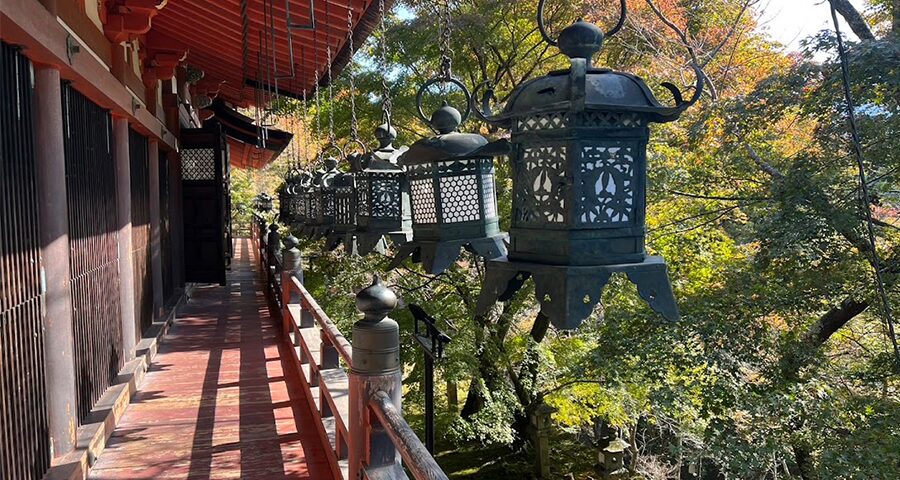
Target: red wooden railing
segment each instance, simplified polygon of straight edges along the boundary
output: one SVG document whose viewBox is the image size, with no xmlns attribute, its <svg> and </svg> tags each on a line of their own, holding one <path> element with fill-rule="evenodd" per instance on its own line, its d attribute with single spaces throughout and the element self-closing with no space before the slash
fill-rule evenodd
<svg viewBox="0 0 900 480">
<path fill-rule="evenodd" d="M 397 399 L 392 397 L 391 391 L 399 392 L 399 374 L 394 381 L 383 375 L 374 380 L 352 370 L 353 362 L 352 346 L 293 272 L 281 272 L 282 261 L 281 252 L 269 245 L 269 240 L 277 240 L 277 235 L 269 239 L 262 235 L 264 229 L 256 222 L 252 223 L 252 238 L 260 263 L 261 272 L 265 277 L 269 299 L 281 318 L 286 339 L 293 347 L 293 358 L 302 374 L 302 384 L 311 408 L 318 416 L 316 427 L 323 442 L 335 477 L 345 480 L 360 478 L 374 480 L 407 479 L 407 471 L 416 480 L 447 480 L 446 475 L 403 417 Z M 359 415 L 350 415 L 351 408 L 359 408 Z M 360 459 L 355 466 L 349 460 L 353 457 Z M 351 425 L 352 419 L 357 419 L 359 425 Z"/>
</svg>

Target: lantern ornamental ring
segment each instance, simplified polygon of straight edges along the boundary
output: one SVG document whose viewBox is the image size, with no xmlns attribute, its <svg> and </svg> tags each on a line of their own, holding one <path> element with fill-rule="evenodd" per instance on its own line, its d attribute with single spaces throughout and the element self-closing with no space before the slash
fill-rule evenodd
<svg viewBox="0 0 900 480">
<path fill-rule="evenodd" d="M 460 88 L 465 97 L 465 110 L 459 122 L 461 124 L 465 122 L 471 113 L 471 95 L 467 87 L 460 81 L 452 77 L 447 77 L 439 76 L 431 79 L 424 83 L 419 89 L 416 96 L 416 105 L 419 118 L 426 124 L 436 129 L 432 124 L 431 120 L 426 117 L 422 108 L 422 96 L 429 87 L 438 83 L 452 83 Z"/>
<path fill-rule="evenodd" d="M 333 142 L 329 142 L 322 150 L 320 154 L 321 157 L 325 157 L 325 153 L 329 152 L 331 150 L 336 150 L 339 154 L 339 160 L 346 160 L 346 155 L 343 149 L 340 148 L 337 144 Z"/>
<path fill-rule="evenodd" d="M 548 33 L 545 25 L 544 16 L 544 9 L 546 0 L 539 0 L 537 12 L 537 21 L 540 33 L 545 41 L 552 46 L 557 46 L 557 41 L 551 38 Z M 610 37 L 616 34 L 623 26 L 627 15 L 626 0 L 620 0 L 620 16 L 618 22 L 612 29 L 605 33 L 604 37 Z"/>
<path fill-rule="evenodd" d="M 356 144 L 357 146 L 361 147 L 360 153 L 364 154 L 368 152 L 369 150 L 368 146 L 361 140 L 357 138 L 349 140 L 349 141 L 347 145 L 348 146 L 352 144 Z"/>
</svg>

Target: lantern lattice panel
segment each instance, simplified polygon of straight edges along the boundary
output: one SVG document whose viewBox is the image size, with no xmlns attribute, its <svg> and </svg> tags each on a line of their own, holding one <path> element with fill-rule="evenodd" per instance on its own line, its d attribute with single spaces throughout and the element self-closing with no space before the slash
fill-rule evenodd
<svg viewBox="0 0 900 480">
<path fill-rule="evenodd" d="M 565 112 L 553 112 L 549 113 L 532 115 L 524 118 L 518 119 L 516 123 L 516 130 L 520 132 L 555 129 L 564 128 L 567 122 Z"/>
<path fill-rule="evenodd" d="M 322 192 L 322 210 L 325 217 L 333 217 L 335 213 L 335 194 L 334 190 L 326 190 Z"/>
<path fill-rule="evenodd" d="M 485 213 L 485 218 L 492 218 L 498 216 L 494 179 L 493 173 L 485 173 L 482 177 L 482 186 L 483 196 L 485 203 L 484 207 Z"/>
<path fill-rule="evenodd" d="M 369 187 L 369 181 L 368 176 L 364 173 L 357 176 L 357 202 L 359 215 L 364 216 L 370 216 Z"/>
<path fill-rule="evenodd" d="M 566 162 L 567 148 L 564 144 L 524 149 L 522 156 L 523 165 L 519 174 L 516 191 L 516 220 L 523 223 L 540 224 L 565 222 L 566 201 L 563 188 L 566 178 Z"/>
<path fill-rule="evenodd" d="M 435 206 L 435 196 L 433 179 L 430 176 L 425 178 L 411 180 L 411 194 L 413 209 L 413 214 L 416 222 L 422 224 L 433 224 L 437 223 L 437 216 Z"/>
<path fill-rule="evenodd" d="M 589 127 L 614 128 L 632 128 L 645 126 L 646 122 L 644 118 L 636 113 L 632 112 L 589 111 L 581 113 L 582 124 Z"/>
<path fill-rule="evenodd" d="M 315 221 L 322 216 L 324 211 L 323 208 L 322 196 L 315 193 L 309 194 L 308 211 L 308 220 Z"/>
<path fill-rule="evenodd" d="M 579 191 L 580 199 L 577 219 L 580 224 L 619 224 L 632 222 L 634 216 L 634 193 L 635 174 L 634 169 L 635 161 L 632 147 L 624 145 L 610 146 L 596 146 L 583 146 Z"/>
<path fill-rule="evenodd" d="M 373 178 L 371 190 L 373 198 L 371 209 L 371 216 L 377 218 L 384 218 L 389 219 L 400 218 L 401 214 L 401 190 L 400 179 L 398 174 L 387 174 L 382 176 Z"/>
<path fill-rule="evenodd" d="M 355 222 L 355 212 L 353 209 L 352 200 L 354 188 L 351 186 L 344 186 L 336 188 L 334 195 L 334 209 L 335 223 L 342 225 L 353 225 Z"/>
<path fill-rule="evenodd" d="M 455 223 L 480 220 L 479 191 L 478 178 L 474 175 L 459 175 L 461 176 L 440 177 L 440 185 L 443 223 Z"/>
<path fill-rule="evenodd" d="M 306 217 L 308 209 L 308 205 L 307 204 L 309 196 L 307 192 L 301 192 L 294 195 L 292 200 L 291 207 L 291 211 L 295 219 L 302 221 Z"/>
<path fill-rule="evenodd" d="M 216 157 L 214 149 L 208 148 L 197 148 L 195 149 L 184 149 L 181 153 L 183 176 L 183 180 L 209 180 L 211 181 L 216 179 Z"/>
</svg>

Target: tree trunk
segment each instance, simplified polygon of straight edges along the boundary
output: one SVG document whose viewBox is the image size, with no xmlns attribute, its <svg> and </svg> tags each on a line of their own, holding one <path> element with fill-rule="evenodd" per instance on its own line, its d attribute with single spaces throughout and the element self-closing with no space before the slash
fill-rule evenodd
<svg viewBox="0 0 900 480">
<path fill-rule="evenodd" d="M 900 37 L 900 0 L 893 0 L 892 5 L 892 35 L 895 37 Z"/>
<path fill-rule="evenodd" d="M 452 413 L 457 413 L 459 408 L 458 385 L 456 381 L 446 380 L 446 392 L 448 407 Z"/>
<path fill-rule="evenodd" d="M 835 9 L 847 22 L 853 32 L 863 41 L 875 40 L 875 37 L 866 21 L 855 7 L 851 4 L 849 0 L 830 0 Z M 897 0 L 893 0 L 895 9 L 894 16 L 896 20 L 896 10 Z"/>
</svg>

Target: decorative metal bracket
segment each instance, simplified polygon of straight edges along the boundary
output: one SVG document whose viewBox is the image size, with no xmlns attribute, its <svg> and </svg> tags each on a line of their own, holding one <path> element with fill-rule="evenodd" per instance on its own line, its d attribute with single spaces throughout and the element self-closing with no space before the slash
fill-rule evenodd
<svg viewBox="0 0 900 480">
<path fill-rule="evenodd" d="M 81 46 L 75 38 L 71 34 L 67 34 L 66 39 L 66 52 L 68 61 L 71 66 L 74 61 L 75 56 L 81 52 Z"/>
<path fill-rule="evenodd" d="M 678 321 L 679 312 L 668 277 L 666 264 L 662 257 L 650 256 L 640 263 L 597 266 L 583 266 L 577 267 L 509 261 L 505 258 L 492 260 L 487 263 L 484 286 L 478 300 L 476 310 L 478 314 L 485 314 L 496 301 L 508 301 L 524 284 L 529 277 L 533 277 L 535 284 L 535 295 L 541 306 L 541 313 L 547 316 L 557 329 L 575 329 L 589 317 L 600 300 L 602 291 L 613 273 L 625 273 L 630 281 L 637 286 L 639 295 L 647 302 L 652 309 L 670 321 Z"/>
<path fill-rule="evenodd" d="M 333 251 L 343 244 L 346 255 L 354 256 L 358 256 L 360 255 L 355 234 L 353 233 L 340 234 L 334 233 L 329 233 L 325 241 L 325 247 L 327 251 Z"/>
<path fill-rule="evenodd" d="M 431 242 L 425 241 L 409 243 L 402 246 L 397 254 L 391 262 L 388 268 L 393 269 L 400 265 L 406 258 L 412 256 L 414 262 L 421 263 L 427 272 L 431 274 L 438 274 L 446 270 L 458 259 L 461 249 L 465 248 L 487 259 L 499 258 L 506 255 L 506 242 L 508 238 L 506 232 L 493 236 L 472 240 L 468 239 L 442 242 Z"/>
<path fill-rule="evenodd" d="M 385 253 L 387 249 L 387 244 L 383 235 L 362 232 L 358 232 L 356 235 L 356 246 L 357 250 L 360 255 L 367 255 L 374 251 L 381 254 Z"/>
</svg>

